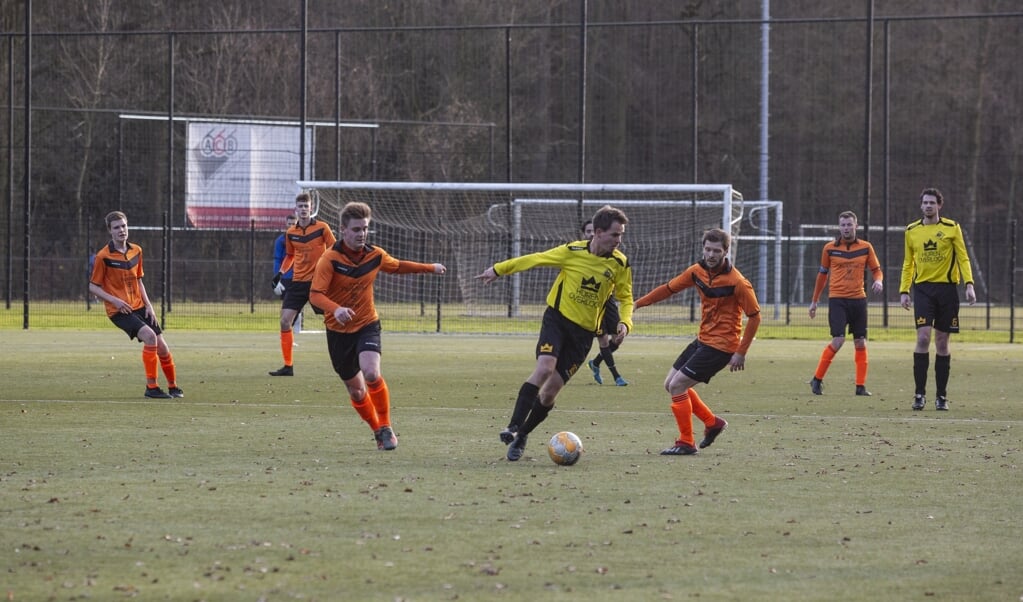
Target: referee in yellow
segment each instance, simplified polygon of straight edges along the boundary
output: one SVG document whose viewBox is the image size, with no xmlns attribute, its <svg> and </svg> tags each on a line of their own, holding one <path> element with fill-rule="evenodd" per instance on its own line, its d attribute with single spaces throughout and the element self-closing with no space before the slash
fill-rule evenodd
<svg viewBox="0 0 1023 602">
<path fill-rule="evenodd" d="M 950 373 L 949 335 L 959 332 L 959 309 L 958 284 L 965 281 L 966 299 L 972 306 L 976 301 L 971 265 L 960 226 L 957 222 L 939 215 L 944 201 L 941 192 L 935 188 L 925 188 L 920 195 L 920 207 L 924 217 L 907 225 L 904 240 L 905 253 L 900 283 L 900 303 L 906 311 L 913 305 L 917 332 L 913 368 L 915 387 L 913 410 L 923 410 L 926 404 L 926 386 L 929 367 L 929 349 L 933 330 L 935 345 L 935 410 L 948 411 L 947 385 Z M 912 301 L 909 293 L 912 286 L 913 292 Z"/>
<path fill-rule="evenodd" d="M 534 371 L 520 388 L 509 424 L 499 435 L 502 442 L 509 446 L 506 457 L 510 461 L 518 461 L 524 453 L 528 435 L 547 418 L 555 403 L 555 398 L 579 367 L 584 365 L 596 334 L 600 328 L 606 302 L 613 294 L 619 303 L 620 315 L 616 335 L 620 341 L 628 334 L 632 326 L 633 301 L 632 286 L 632 269 L 625 255 L 619 249 L 628 219 L 622 210 L 606 205 L 593 215 L 594 236 L 590 239 L 572 242 L 548 250 L 500 261 L 476 277 L 486 285 L 501 277 L 539 267 L 560 268 L 546 299 L 547 307 L 544 313 L 535 353 L 537 359 Z"/>
</svg>

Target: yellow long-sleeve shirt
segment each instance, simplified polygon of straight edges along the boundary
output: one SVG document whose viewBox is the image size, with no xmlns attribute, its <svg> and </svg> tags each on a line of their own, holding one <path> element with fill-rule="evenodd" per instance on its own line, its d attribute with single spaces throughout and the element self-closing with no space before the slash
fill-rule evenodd
<svg viewBox="0 0 1023 602">
<path fill-rule="evenodd" d="M 960 225 L 951 219 L 940 218 L 936 224 L 924 224 L 922 219 L 911 223 L 906 227 L 904 241 L 905 252 L 899 291 L 904 294 L 908 294 L 912 284 L 925 282 L 958 284 L 962 282 L 969 284 L 973 283 L 972 269 Z"/>
<path fill-rule="evenodd" d="M 559 272 L 546 299 L 547 304 L 572 322 L 589 331 L 596 333 L 599 329 L 606 301 L 613 295 L 619 302 L 620 320 L 631 331 L 633 327 L 632 317 L 633 313 L 632 270 L 625 255 L 617 249 L 607 256 L 599 256 L 590 252 L 588 241 L 582 240 L 563 245 L 544 251 L 513 258 L 497 263 L 493 267 L 497 275 L 504 276 L 538 267 L 560 267 Z"/>
</svg>

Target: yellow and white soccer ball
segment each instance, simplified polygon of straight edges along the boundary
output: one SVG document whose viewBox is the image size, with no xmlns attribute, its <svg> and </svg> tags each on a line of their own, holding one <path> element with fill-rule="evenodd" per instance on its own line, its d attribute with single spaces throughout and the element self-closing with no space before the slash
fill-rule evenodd
<svg viewBox="0 0 1023 602">
<path fill-rule="evenodd" d="M 556 464 L 564 466 L 570 466 L 576 463 L 580 458 L 583 451 L 583 445 L 581 439 L 574 433 L 567 431 L 563 431 L 555 434 L 550 440 L 548 444 L 548 452 L 550 457 Z"/>
</svg>

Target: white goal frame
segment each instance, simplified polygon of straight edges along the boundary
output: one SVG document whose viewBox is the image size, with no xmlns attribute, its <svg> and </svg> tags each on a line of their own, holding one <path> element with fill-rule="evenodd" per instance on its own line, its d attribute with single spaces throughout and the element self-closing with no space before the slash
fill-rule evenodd
<svg viewBox="0 0 1023 602">
<path fill-rule="evenodd" d="M 782 203 L 778 201 L 748 201 L 731 184 L 617 184 L 418 182 L 300 180 L 296 182 L 300 189 L 313 192 L 317 203 L 329 201 L 332 205 L 343 204 L 342 199 L 359 200 L 359 191 L 366 191 L 365 198 L 373 205 L 373 197 L 379 195 L 415 198 L 421 192 L 425 198 L 456 199 L 462 196 L 472 196 L 482 199 L 499 194 L 505 198 L 501 202 L 480 205 L 480 220 L 487 228 L 500 226 L 509 236 L 508 256 L 518 256 L 525 253 L 526 219 L 535 227 L 538 206 L 560 207 L 551 212 L 551 227 L 563 228 L 568 236 L 579 230 L 575 217 L 565 220 L 565 206 L 577 206 L 582 217 L 606 204 L 622 207 L 632 218 L 629 208 L 651 207 L 656 211 L 676 206 L 681 210 L 704 216 L 696 228 L 719 227 L 732 234 L 732 245 L 729 252 L 757 290 L 762 303 L 774 303 L 776 316 L 782 298 Z M 531 312 L 536 302 L 533 288 L 528 289 L 530 300 L 526 301 L 525 280 L 522 274 L 517 274 L 508 281 L 507 317 L 517 317 L 527 303 Z M 477 315 L 478 310 L 490 311 L 492 301 L 481 301 L 471 296 L 461 299 L 468 307 L 468 315 Z M 322 219 L 336 219 L 341 206 L 331 206 L 326 212 L 318 206 Z M 448 235 L 432 228 L 423 234 L 429 238 Z M 680 232 L 678 236 L 699 237 L 703 232 Z M 475 273 L 458 276 L 470 280 Z M 741 257 L 737 254 L 740 247 L 746 247 Z M 644 233 L 636 229 L 635 233 L 643 239 Z M 329 190 L 339 191 L 326 195 L 322 193 Z M 768 274 L 762 273 L 766 265 Z"/>
</svg>

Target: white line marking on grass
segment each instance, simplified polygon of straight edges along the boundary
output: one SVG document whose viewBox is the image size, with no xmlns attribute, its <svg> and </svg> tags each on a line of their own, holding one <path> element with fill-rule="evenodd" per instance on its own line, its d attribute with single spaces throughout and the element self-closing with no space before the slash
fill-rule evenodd
<svg viewBox="0 0 1023 602">
<path fill-rule="evenodd" d="M 30 404 L 147 405 L 211 407 L 250 408 L 273 408 L 302 410 L 347 408 L 348 404 L 341 401 L 334 403 L 310 403 L 298 401 L 291 403 L 269 402 L 248 403 L 244 402 L 218 402 L 186 401 L 179 399 L 172 401 L 136 400 L 65 400 L 61 399 L 41 400 L 0 400 L 0 404 Z M 724 417 L 738 417 L 768 420 L 869 420 L 892 423 L 919 422 L 931 424 L 944 423 L 983 424 L 1023 424 L 1023 420 L 1001 419 L 985 419 L 966 417 L 961 418 L 948 416 L 934 417 L 916 415 L 898 416 L 854 415 L 818 415 L 747 413 L 720 413 Z M 558 408 L 557 413 L 633 416 L 666 416 L 668 411 L 650 411 Z M 466 412 L 500 412 L 506 408 L 431 406 L 409 406 L 401 411 Z"/>
</svg>

